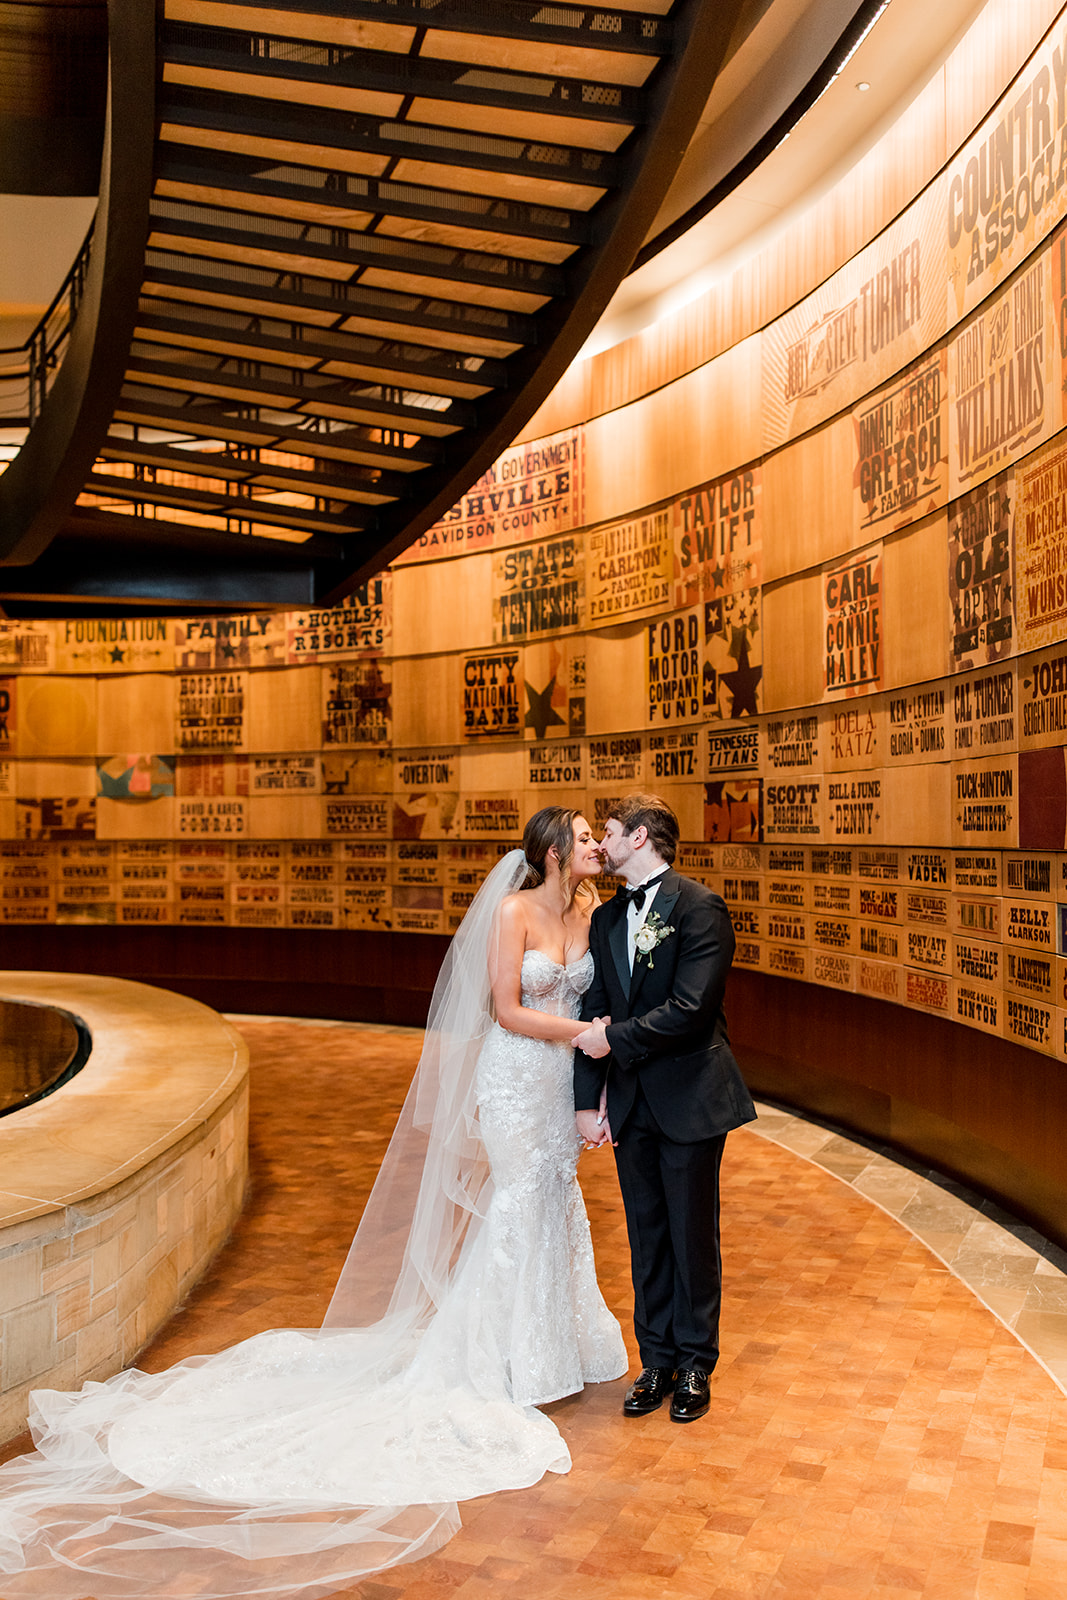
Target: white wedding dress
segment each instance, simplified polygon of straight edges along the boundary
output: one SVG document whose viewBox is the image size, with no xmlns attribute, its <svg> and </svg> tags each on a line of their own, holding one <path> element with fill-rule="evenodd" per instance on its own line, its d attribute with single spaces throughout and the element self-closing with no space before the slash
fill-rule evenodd
<svg viewBox="0 0 1067 1600">
<path fill-rule="evenodd" d="M 597 1287 L 588 1222 L 577 1180 L 570 1047 L 508 1033 L 490 1019 L 473 1038 L 458 1039 L 448 1012 L 427 1041 L 439 1050 L 432 1092 L 417 1076 L 392 1144 L 407 1148 L 432 1114 L 414 1190 L 409 1168 L 387 1158 L 368 1209 L 367 1232 L 404 1233 L 400 1265 L 384 1312 L 367 1299 L 366 1277 L 383 1257 L 379 1247 L 360 1250 L 364 1224 L 324 1329 L 272 1331 L 154 1376 L 132 1370 L 73 1394 L 40 1391 L 31 1418 L 38 1452 L 0 1467 L 0 1593 L 4 1600 L 122 1600 L 162 1595 L 178 1600 L 254 1595 L 315 1600 L 371 1572 L 438 1548 L 458 1527 L 455 1501 L 534 1483 L 547 1471 L 567 1472 L 571 1457 L 557 1429 L 536 1407 L 624 1373 L 627 1363 L 621 1332 Z M 593 973 L 591 955 L 565 966 L 532 949 L 522 959 L 523 1005 L 575 1018 Z M 465 1066 L 449 1084 L 460 1044 Z M 506 872 L 496 885 L 497 900 L 511 880 Z"/>
</svg>

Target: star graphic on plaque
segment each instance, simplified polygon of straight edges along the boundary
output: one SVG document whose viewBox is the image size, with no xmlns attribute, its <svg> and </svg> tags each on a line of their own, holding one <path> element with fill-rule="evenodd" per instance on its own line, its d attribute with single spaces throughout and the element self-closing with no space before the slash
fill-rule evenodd
<svg viewBox="0 0 1067 1600">
<path fill-rule="evenodd" d="M 714 842 L 758 842 L 762 837 L 762 780 L 757 778 L 719 781 L 705 784 L 704 833 L 707 840 Z"/>
<path fill-rule="evenodd" d="M 729 593 L 707 603 L 704 610 L 705 636 L 705 657 L 703 667 L 703 703 L 708 711 L 726 720 L 758 713 L 757 689 L 762 677 L 760 640 L 761 626 L 760 589 L 750 588 Z"/>
<path fill-rule="evenodd" d="M 454 791 L 427 791 L 408 794 L 404 797 L 395 796 L 393 806 L 393 836 L 397 839 L 448 837 L 455 826 L 459 795 Z"/>
<path fill-rule="evenodd" d="M 110 650 L 110 658 L 113 663 L 121 664 L 124 660 L 125 652 L 121 647 L 115 646 Z"/>
<path fill-rule="evenodd" d="M 729 626 L 731 634 L 730 653 L 736 657 L 739 638 L 743 635 L 751 639 L 757 630 L 759 621 L 759 609 L 755 595 L 750 591 L 743 591 L 732 608 L 732 613 L 729 619 Z"/>
<path fill-rule="evenodd" d="M 737 656 L 736 670 L 719 673 L 719 681 L 729 689 L 732 699 L 730 719 L 758 714 L 757 687 L 762 677 L 762 667 L 750 665 L 748 640 L 741 634 L 741 649 Z"/>
<path fill-rule="evenodd" d="M 528 702 L 528 709 L 525 720 L 525 727 L 533 729 L 538 740 L 544 740 L 549 726 L 566 726 L 566 720 L 552 707 L 552 699 L 556 689 L 556 674 L 554 674 L 544 690 L 538 692 L 528 680 L 525 685 Z"/>
</svg>

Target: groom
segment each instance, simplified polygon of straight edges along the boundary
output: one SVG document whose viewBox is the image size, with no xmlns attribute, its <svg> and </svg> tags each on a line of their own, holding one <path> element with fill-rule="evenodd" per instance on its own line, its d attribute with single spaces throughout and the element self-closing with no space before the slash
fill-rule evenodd
<svg viewBox="0 0 1067 1600">
<path fill-rule="evenodd" d="M 680 826 L 670 808 L 655 795 L 632 794 L 613 807 L 605 826 L 600 853 L 607 868 L 628 885 L 593 914 L 590 943 L 596 972 L 583 1006 L 582 1020 L 592 1024 L 575 1039 L 575 1100 L 579 1135 L 591 1146 L 614 1140 L 632 1259 L 636 1332 L 643 1369 L 624 1401 L 624 1414 L 638 1417 L 654 1410 L 671 1394 L 670 1418 L 685 1423 L 703 1416 L 709 1408 L 708 1378 L 717 1361 L 721 1278 L 719 1235 L 719 1169 L 727 1132 L 755 1118 L 755 1109 L 728 1044 L 722 998 L 735 945 L 726 903 L 706 887 L 673 871 Z M 597 1120 L 605 1075 L 607 1079 L 607 1120 Z"/>
</svg>

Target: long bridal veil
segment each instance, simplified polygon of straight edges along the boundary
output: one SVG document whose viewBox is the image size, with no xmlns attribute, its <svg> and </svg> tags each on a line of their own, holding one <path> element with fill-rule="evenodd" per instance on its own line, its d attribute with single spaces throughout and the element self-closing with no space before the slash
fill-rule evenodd
<svg viewBox="0 0 1067 1600">
<path fill-rule="evenodd" d="M 567 1470 L 570 1455 L 553 1424 L 539 1412 L 512 1402 L 506 1366 L 468 1302 L 462 1279 L 489 1204 L 493 1184 L 478 1125 L 474 1067 L 493 1018 L 488 973 L 496 910 L 525 879 L 525 856 L 513 850 L 489 874 L 453 940 L 435 988 L 421 1060 L 321 1330 L 268 1331 L 214 1355 L 193 1358 L 155 1376 L 132 1370 L 73 1394 L 42 1390 L 34 1396 L 31 1421 L 37 1452 L 0 1467 L 0 1590 L 5 1600 L 141 1600 L 224 1600 L 247 1595 L 316 1600 L 367 1574 L 438 1549 L 458 1528 L 457 1499 L 536 1482 L 546 1470 Z"/>
</svg>

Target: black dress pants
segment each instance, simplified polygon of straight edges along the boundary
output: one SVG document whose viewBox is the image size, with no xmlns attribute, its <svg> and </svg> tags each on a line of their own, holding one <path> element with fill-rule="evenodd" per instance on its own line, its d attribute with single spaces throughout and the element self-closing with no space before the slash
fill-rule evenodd
<svg viewBox="0 0 1067 1600">
<path fill-rule="evenodd" d="M 719 1173 L 726 1135 L 685 1145 L 669 1139 L 662 1133 L 639 1085 L 634 1105 L 620 1131 L 615 1153 L 628 1230 L 635 1298 L 634 1322 L 642 1365 L 673 1369 L 692 1369 L 710 1374 L 718 1359 L 718 1329 L 721 1300 L 721 1258 L 719 1232 Z"/>
</svg>

